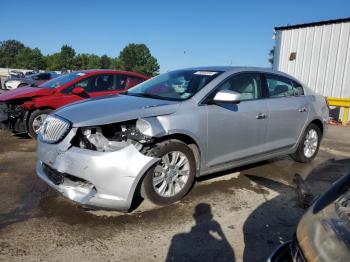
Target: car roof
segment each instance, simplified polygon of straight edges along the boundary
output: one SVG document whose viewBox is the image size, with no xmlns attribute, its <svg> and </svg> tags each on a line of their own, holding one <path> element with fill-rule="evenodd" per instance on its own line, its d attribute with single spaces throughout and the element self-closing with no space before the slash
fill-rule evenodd
<svg viewBox="0 0 350 262">
<path fill-rule="evenodd" d="M 275 74 L 287 77 L 292 79 L 298 82 L 300 82 L 299 80 L 292 76 L 283 72 L 275 70 L 271 68 L 258 67 L 244 66 L 207 66 L 205 67 L 200 67 L 186 68 L 186 70 L 194 70 L 213 71 L 230 72 L 234 73 L 235 72 L 242 72 L 246 71 L 253 72 L 258 72 Z"/>
<path fill-rule="evenodd" d="M 78 72 L 89 74 L 102 74 L 107 73 L 105 74 L 111 73 L 115 73 L 133 75 L 137 77 L 142 77 L 140 78 L 148 79 L 148 77 L 144 75 L 138 73 L 127 71 L 118 70 L 106 69 L 90 69 L 88 70 L 84 70 L 74 71 L 80 73 Z"/>
</svg>

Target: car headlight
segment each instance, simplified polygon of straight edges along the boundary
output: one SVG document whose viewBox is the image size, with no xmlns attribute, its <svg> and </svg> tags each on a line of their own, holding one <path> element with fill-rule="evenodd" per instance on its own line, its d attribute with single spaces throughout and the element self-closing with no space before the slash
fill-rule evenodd
<svg viewBox="0 0 350 262">
<path fill-rule="evenodd" d="M 6 87 L 9 86 L 13 87 L 14 86 L 18 86 L 20 83 L 20 81 L 14 80 L 9 80 L 5 82 Z"/>
<path fill-rule="evenodd" d="M 143 119 L 138 119 L 136 122 L 136 128 L 142 133 L 144 133 L 151 128 L 151 127 L 150 123 Z"/>
<path fill-rule="evenodd" d="M 48 116 L 47 116 L 41 127 L 39 132 L 40 138 L 43 142 L 50 143 L 57 143 L 61 141 L 67 134 L 69 131 L 71 127 L 71 123 L 69 121 L 54 115 L 50 115 Z"/>
</svg>

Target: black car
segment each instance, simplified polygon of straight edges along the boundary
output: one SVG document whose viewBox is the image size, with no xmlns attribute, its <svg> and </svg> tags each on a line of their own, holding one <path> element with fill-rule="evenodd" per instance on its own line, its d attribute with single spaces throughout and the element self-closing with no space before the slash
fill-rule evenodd
<svg viewBox="0 0 350 262">
<path fill-rule="evenodd" d="M 298 225 L 294 240 L 284 243 L 275 250 L 268 260 L 272 262 L 298 261 L 334 261 L 341 262 L 350 261 L 350 173 L 335 182 L 327 192 L 317 199 L 304 215 Z"/>
</svg>

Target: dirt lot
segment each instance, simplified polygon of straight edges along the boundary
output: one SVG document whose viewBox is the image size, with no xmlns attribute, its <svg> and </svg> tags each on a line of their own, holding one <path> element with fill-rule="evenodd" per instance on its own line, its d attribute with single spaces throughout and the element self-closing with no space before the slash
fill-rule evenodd
<svg viewBox="0 0 350 262">
<path fill-rule="evenodd" d="M 215 259 L 221 261 L 263 261 L 278 244 L 292 237 L 298 221 L 313 197 L 326 190 L 333 181 L 350 171 L 350 128 L 340 127 L 331 127 L 323 142 L 318 157 L 310 164 L 295 163 L 288 157 L 283 157 L 214 175 L 201 180 L 184 200 L 169 207 L 157 208 L 146 202 L 141 203 L 132 213 L 124 214 L 113 212 L 85 210 L 64 199 L 46 186 L 35 174 L 35 142 L 31 139 L 13 136 L 6 132 L 0 130 L 0 261 L 128 261 L 181 261 L 179 260 L 211 261 Z M 309 196 L 300 197 L 300 187 L 307 187 Z"/>
</svg>

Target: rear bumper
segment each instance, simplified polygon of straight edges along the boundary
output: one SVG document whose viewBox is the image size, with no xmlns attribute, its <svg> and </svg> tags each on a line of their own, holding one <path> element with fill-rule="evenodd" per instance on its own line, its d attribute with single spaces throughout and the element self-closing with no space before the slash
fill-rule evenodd
<svg viewBox="0 0 350 262">
<path fill-rule="evenodd" d="M 69 199 L 82 205 L 102 209 L 124 211 L 129 210 L 138 183 L 144 174 L 158 159 L 141 154 L 133 145 L 128 146 L 120 150 L 113 152 L 100 152 L 69 146 L 65 147 L 64 144 L 68 145 L 70 134 L 59 144 L 46 144 L 38 139 L 37 150 L 37 154 L 38 158 L 36 166 L 37 175 L 53 188 Z M 50 174 L 45 169 L 46 164 L 55 175 L 62 176 L 57 179 Z"/>
</svg>

